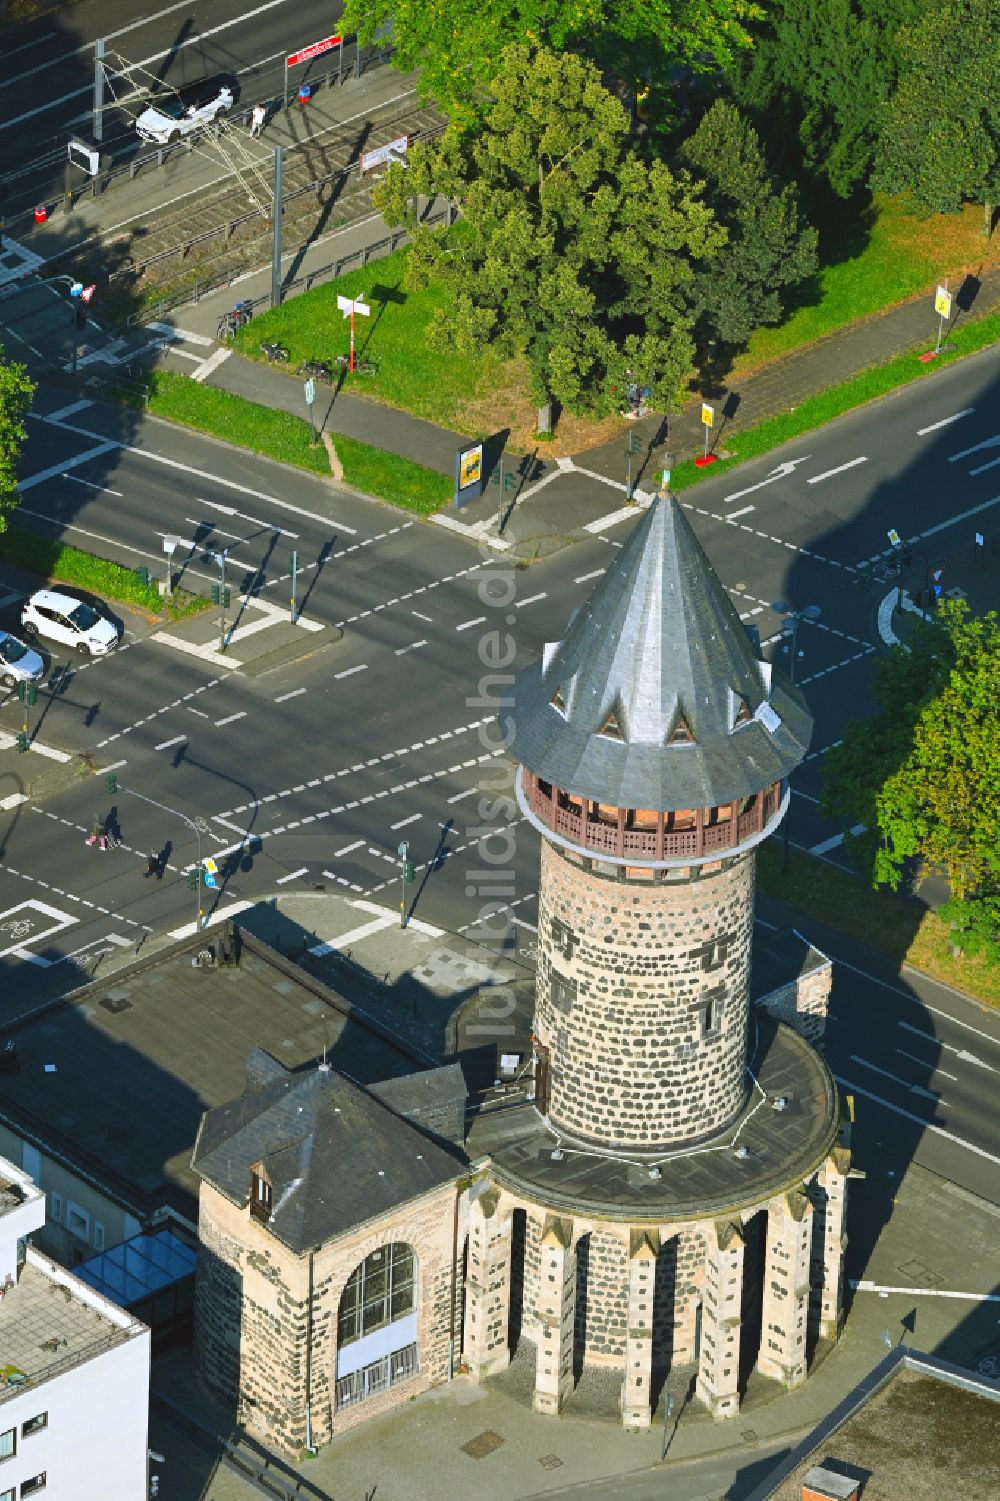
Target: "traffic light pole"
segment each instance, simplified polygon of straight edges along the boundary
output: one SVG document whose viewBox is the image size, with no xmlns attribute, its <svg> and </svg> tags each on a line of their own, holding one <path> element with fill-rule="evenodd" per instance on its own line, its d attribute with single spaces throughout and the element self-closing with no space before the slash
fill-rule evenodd
<svg viewBox="0 0 1000 1501">
<path fill-rule="evenodd" d="M 201 830 L 198 824 L 181 812 L 150 797 L 123 786 L 113 773 L 108 773 L 106 784 L 109 796 L 120 793 L 136 797 L 140 800 L 180 819 L 195 831 L 197 842 L 197 872 L 198 878 L 196 890 L 196 932 L 200 931 L 203 925 L 202 892 L 202 853 Z"/>
</svg>

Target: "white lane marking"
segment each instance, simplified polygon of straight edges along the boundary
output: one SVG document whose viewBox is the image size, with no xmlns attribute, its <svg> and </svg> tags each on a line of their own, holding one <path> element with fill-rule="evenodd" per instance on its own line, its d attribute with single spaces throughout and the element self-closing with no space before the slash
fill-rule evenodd
<svg viewBox="0 0 1000 1501">
<path fill-rule="evenodd" d="M 173 47 L 140 61 L 132 66 L 146 68 L 206 38 L 235 25 L 241 25 L 247 20 L 283 4 L 287 0 L 267 0 L 264 4 L 178 43 Z M 57 105 L 89 93 L 89 85 L 72 91 L 0 124 L 0 129 L 6 129 L 50 110 Z M 107 35 L 113 37 L 122 34 L 122 32 L 112 32 Z M 111 71 L 116 71 L 112 65 Z"/>
<path fill-rule="evenodd" d="M 73 415 L 90 407 L 93 403 L 86 399 L 81 399 L 63 407 L 52 413 L 47 414 L 47 420 L 54 423 L 61 421 L 65 417 Z"/>
<path fill-rule="evenodd" d="M 127 758 L 123 758 L 102 768 L 105 773 L 119 769 L 127 765 Z"/>
<path fill-rule="evenodd" d="M 947 462 L 953 463 L 980 451 L 995 448 L 1000 444 L 1000 435 L 996 435 L 949 456 Z"/>
<path fill-rule="evenodd" d="M 275 884 L 283 884 L 299 878 L 308 873 L 308 867 L 302 867 L 297 870 L 276 879 Z"/>
<path fill-rule="evenodd" d="M 114 442 L 102 444 L 102 448 L 118 448 L 158 464 L 184 472 L 222 487 L 263 501 L 275 507 L 304 517 L 326 528 L 333 527 L 349 535 L 357 535 L 357 530 L 331 517 L 322 515 L 224 477 L 172 459 L 148 449 L 131 444 Z M 63 429 L 91 439 L 100 440 L 100 435 L 71 424 L 57 424 Z"/>
<path fill-rule="evenodd" d="M 481 616 L 458 625 L 454 628 L 458 632 L 462 632 L 472 627 L 486 622 L 487 616 Z"/>
<path fill-rule="evenodd" d="M 851 1287 L 859 1291 L 886 1294 L 903 1294 L 908 1297 L 916 1295 L 941 1297 L 978 1302 L 993 1302 L 1000 1303 L 1000 1293 L 967 1292 L 934 1288 L 908 1287 L 878 1284 L 866 1279 L 857 1280 L 851 1279 Z"/>
<path fill-rule="evenodd" d="M 51 467 L 20 481 L 17 488 L 22 493 L 58 475 L 64 474 L 67 469 L 79 466 L 112 450 L 119 447 L 118 443 L 105 441 L 77 455 L 72 456 Z"/>
<path fill-rule="evenodd" d="M 29 740 L 29 750 L 47 759 L 64 763 L 68 762 L 73 758 L 70 754 L 41 743 L 35 740 Z M 0 749 L 7 750 L 13 748 L 16 744 L 16 736 L 5 732 L 0 732 Z"/>
<path fill-rule="evenodd" d="M 606 570 L 604 568 L 600 568 L 584 575 L 575 578 L 574 583 L 579 584 L 602 576 Z"/>
<path fill-rule="evenodd" d="M 867 456 L 861 456 L 808 479 L 807 484 L 813 485 L 867 462 Z"/>
<path fill-rule="evenodd" d="M 795 459 L 782 462 L 762 480 L 737 492 L 733 492 L 723 498 L 723 503 L 727 505 L 773 483 L 775 479 L 780 479 L 794 472 L 797 465 L 808 462 L 812 455 L 805 455 Z"/>
<path fill-rule="evenodd" d="M 957 523 L 992 507 L 1000 502 L 1000 495 L 979 505 L 952 516 L 947 520 L 932 527 L 918 534 L 914 540 L 920 540 L 947 529 Z"/>
<path fill-rule="evenodd" d="M 204 718 L 209 719 L 210 715 L 205 711 L 195 708 L 190 705 L 186 705 L 187 711 Z"/>
<path fill-rule="evenodd" d="M 345 678 L 362 671 L 367 670 L 367 664 L 360 664 L 349 669 L 346 669 L 334 674 L 334 679 L 340 679 Z"/>
<path fill-rule="evenodd" d="M 86 487 L 91 488 L 100 493 L 111 494 L 119 498 L 123 498 L 123 493 L 112 488 L 103 486 L 96 483 L 68 473 L 63 476 L 66 480 L 81 484 Z"/>
<path fill-rule="evenodd" d="M 953 1132 L 911 1112 L 871 1092 L 839 1075 L 835 1075 L 836 1080 L 847 1090 L 859 1095 L 920 1126 L 924 1129 L 1000 1166 L 1000 1157 L 964 1139 Z"/>
<path fill-rule="evenodd" d="M 333 858 L 339 858 L 356 850 L 367 842 L 363 839 L 358 839 L 344 846 L 333 853 Z"/>
<path fill-rule="evenodd" d="M 465 524 L 444 513 L 436 513 L 429 518 L 432 522 L 499 551 L 510 550 L 511 541 L 489 534 L 488 529 L 492 523 L 484 521 L 471 524 Z M 527 498 L 525 493 L 520 499 Z"/>
<path fill-rule="evenodd" d="M 160 631 L 152 634 L 149 639 L 171 647 L 176 650 L 195 657 L 218 668 L 225 668 L 232 671 L 239 670 L 243 661 L 231 658 L 228 654 L 220 654 L 217 646 L 201 645 L 171 635 L 166 631 Z"/>
<path fill-rule="evenodd" d="M 814 855 L 820 855 L 840 846 L 847 835 L 844 831 L 811 847 L 808 852 Z M 851 827 L 850 834 L 857 835 L 865 832 L 865 826 L 859 824 Z"/>
<path fill-rule="evenodd" d="M 546 593 L 542 592 L 524 599 L 516 601 L 513 608 L 520 609 L 546 598 Z"/>
<path fill-rule="evenodd" d="M 941 1048 L 953 1053 L 961 1060 L 988 1071 L 996 1073 L 1000 1071 L 967 1050 L 945 1042 L 932 1033 L 928 1033 L 905 1022 L 897 1022 L 900 1028 L 922 1038 L 933 1042 Z"/>
<path fill-rule="evenodd" d="M 755 507 L 753 505 L 749 505 L 729 514 L 725 518 L 730 521 L 754 511 Z"/>
<path fill-rule="evenodd" d="M 235 901 L 226 907 L 208 916 L 202 923 L 202 930 L 228 920 L 242 912 L 258 905 L 257 900 Z M 196 924 L 192 922 L 172 931 L 170 937 L 177 940 L 194 936 L 197 930 Z"/>
<path fill-rule="evenodd" d="M 343 948 L 347 945 L 356 943 L 385 929 L 396 921 L 395 914 L 386 913 L 377 918 L 329 941 L 312 946 L 308 951 L 313 956 L 320 957 Z"/>
<path fill-rule="evenodd" d="M 432 617 L 429 617 L 416 610 L 412 610 L 411 612 L 413 616 L 422 620 L 427 623 L 434 623 Z"/>
<path fill-rule="evenodd" d="M 186 743 L 188 737 L 182 734 L 171 739 L 158 744 L 153 748 L 158 751 L 169 748 L 182 743 Z"/>
<path fill-rule="evenodd" d="M 20 959 L 29 957 L 25 945 L 37 943 L 58 933 L 77 923 L 77 918 L 38 899 L 30 898 L 0 912 L 0 935 L 9 935 L 15 940 L 11 945 L 0 950 L 0 958 L 13 954 Z M 31 931 L 38 913 L 53 920 L 49 925 L 38 931 Z M 17 918 L 17 913 L 30 914 Z"/>
<path fill-rule="evenodd" d="M 214 353 L 199 364 L 199 368 L 192 374 L 192 379 L 197 382 L 202 382 L 222 364 L 234 351 L 231 347 L 227 346 L 217 349 Z M 181 353 L 184 351 L 175 351 Z"/>
<path fill-rule="evenodd" d="M 247 711 L 239 711 L 216 721 L 215 722 L 216 727 L 223 727 L 241 719 L 247 715 Z"/>
<path fill-rule="evenodd" d="M 244 830 L 242 826 L 221 815 L 213 815 L 213 820 L 222 824 L 226 827 L 250 840 L 253 836 Z"/>
<path fill-rule="evenodd" d="M 304 686 L 275 697 L 274 702 L 280 703 L 304 694 L 308 691 Z"/>
<path fill-rule="evenodd" d="M 632 504 L 607 514 L 584 526 L 583 530 L 592 534 L 598 534 L 609 527 L 630 518 L 634 519 L 639 513 L 638 508 Z M 624 491 L 627 486 L 615 484 L 614 488 L 620 488 Z M 614 483 L 605 479 L 604 483 Z"/>
<path fill-rule="evenodd" d="M 413 917 L 409 917 L 406 926 L 428 937 L 442 937 L 446 931 Z M 378 904 L 362 899 L 351 900 L 350 905 L 359 910 L 364 911 L 377 915 L 386 915 L 386 909 Z M 390 912 L 389 917 L 395 920 L 396 914 Z"/>
<path fill-rule="evenodd" d="M 936 1074 L 958 1083 L 958 1077 L 942 1069 L 931 1061 L 919 1057 L 901 1048 L 897 1047 L 893 1050 L 900 1055 Z"/>
<path fill-rule="evenodd" d="M 1000 1044 L 1000 1038 L 962 1021 L 949 1012 L 934 1006 L 920 997 L 858 967 L 841 958 L 836 958 L 834 962 L 891 992 L 896 995 L 975 1034 L 995 1046 Z M 927 978 L 920 971 L 921 978 Z"/>
<path fill-rule="evenodd" d="M 390 825 L 390 831 L 396 831 L 420 820 L 422 814 L 414 814 L 410 816 Z"/>
<path fill-rule="evenodd" d="M 916 431 L 918 436 L 924 436 L 951 424 L 974 412 L 975 408 L 968 408 L 936 422 Z"/>
<path fill-rule="evenodd" d="M 935 1103 L 944 1103 L 937 1095 L 857 1055 L 851 1055 L 851 1061 L 865 1067 L 897 1084 L 918 1096 L 931 1100 Z"/>
<path fill-rule="evenodd" d="M 0 800 L 0 808 L 4 811 L 9 811 L 24 802 L 28 801 L 28 794 L 20 793 L 12 793 Z"/>
<path fill-rule="evenodd" d="M 174 339 L 189 342 L 202 347 L 211 348 L 214 341 L 209 337 L 160 322 L 151 322 L 145 326 Z"/>
<path fill-rule="evenodd" d="M 475 794 L 480 790 L 476 787 L 472 787 L 449 798 L 445 801 L 450 805 L 453 804 Z"/>
<path fill-rule="evenodd" d="M 414 651 L 428 644 L 426 640 L 420 640 L 402 648 L 396 649 L 394 654 L 398 656 Z"/>
</svg>

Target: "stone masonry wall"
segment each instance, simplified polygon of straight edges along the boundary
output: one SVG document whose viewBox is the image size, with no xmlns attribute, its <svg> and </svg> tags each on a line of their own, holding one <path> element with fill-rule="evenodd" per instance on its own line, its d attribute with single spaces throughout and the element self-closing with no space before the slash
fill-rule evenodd
<svg viewBox="0 0 1000 1501">
<path fill-rule="evenodd" d="M 656 1147 L 708 1136 L 734 1118 L 745 1100 L 748 991 L 754 891 L 754 858 L 751 854 L 690 882 L 609 881 L 579 867 L 543 839 L 539 909 L 536 1033 L 550 1052 L 550 1117 L 554 1124 L 582 1138 L 618 1147 Z"/>
<path fill-rule="evenodd" d="M 775 1019 L 787 1023 L 815 1047 L 821 1049 L 824 1041 L 832 981 L 832 965 L 829 961 L 760 998 L 756 1004 Z"/>
<path fill-rule="evenodd" d="M 445 1185 L 388 1216 L 375 1228 L 359 1229 L 318 1249 L 313 1262 L 312 1339 L 309 1378 L 311 1437 L 316 1446 L 328 1442 L 332 1435 L 407 1400 L 409 1396 L 447 1379 L 452 1311 L 452 1271 L 455 1186 Z M 243 1208 L 234 1205 L 203 1183 L 200 1194 L 199 1233 L 200 1245 L 195 1304 L 195 1363 L 200 1377 L 250 1431 L 286 1452 L 294 1453 L 306 1443 L 306 1347 L 309 1322 L 308 1257 L 292 1254 Z M 354 1269 L 373 1249 L 401 1240 L 413 1246 L 418 1264 L 418 1371 L 414 1376 L 373 1397 L 337 1413 L 335 1400 L 337 1319 L 341 1293 Z M 454 1311 L 456 1338 L 460 1327 L 462 1290 L 460 1261 L 467 1216 L 464 1195 L 460 1204 Z"/>
</svg>

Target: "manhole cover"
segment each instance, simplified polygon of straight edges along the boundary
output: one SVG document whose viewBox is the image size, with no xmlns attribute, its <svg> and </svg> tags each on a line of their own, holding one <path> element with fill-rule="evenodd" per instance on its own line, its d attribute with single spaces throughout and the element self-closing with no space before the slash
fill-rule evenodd
<svg viewBox="0 0 1000 1501">
<path fill-rule="evenodd" d="M 563 1462 L 556 1454 L 549 1454 L 544 1456 L 539 1457 L 539 1463 L 544 1469 L 551 1470 L 562 1466 Z"/>
<path fill-rule="evenodd" d="M 750 1429 L 741 1431 L 741 1435 L 746 1441 L 750 1442 L 757 1441 L 759 1436 L 756 1430 Z"/>
<path fill-rule="evenodd" d="M 505 1442 L 504 1438 L 492 1430 L 486 1430 L 460 1447 L 466 1454 L 475 1459 L 480 1459 L 493 1452 Z"/>
</svg>

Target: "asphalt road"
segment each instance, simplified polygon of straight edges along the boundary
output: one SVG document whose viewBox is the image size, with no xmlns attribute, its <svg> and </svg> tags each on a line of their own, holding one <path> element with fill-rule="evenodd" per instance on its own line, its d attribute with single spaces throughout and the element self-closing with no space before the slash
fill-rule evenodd
<svg viewBox="0 0 1000 1501">
<path fill-rule="evenodd" d="M 157 81 L 178 85 L 218 71 L 236 74 L 241 84 L 241 104 L 280 93 L 285 55 L 334 32 L 343 5 L 307 0 L 267 0 L 247 5 L 229 0 L 190 0 L 158 7 L 148 15 L 137 19 L 128 0 L 115 0 L 109 4 L 74 5 L 47 16 L 28 27 L 4 32 L 0 52 L 0 148 L 16 139 L 18 161 L 5 164 L 13 196 L 21 192 L 26 171 L 35 190 L 51 185 L 50 163 L 64 160 L 69 135 L 93 140 L 94 39 L 105 38 L 111 82 L 106 90 L 103 147 L 113 153 L 136 144 L 131 125 L 135 98 Z M 296 84 L 311 66 L 325 66 L 323 59 L 294 73 Z"/>
<path fill-rule="evenodd" d="M 592 481 L 596 515 L 611 513 L 602 530 L 523 571 L 453 532 L 131 412 L 70 404 L 63 392 L 40 391 L 23 460 L 20 523 L 162 571 L 162 534 L 176 533 L 184 582 L 205 592 L 216 573 L 206 554 L 231 543 L 233 583 L 279 608 L 288 600 L 290 549 L 300 551 L 300 596 L 309 621 L 342 627 L 343 639 L 256 679 L 233 674 L 133 618 L 126 648 L 107 661 L 67 663 L 57 656 L 38 706 L 40 743 L 89 754 L 131 788 L 203 822 L 203 843 L 225 872 L 219 908 L 326 885 L 393 908 L 398 890 L 397 842 L 407 838 L 418 873 L 412 903 L 418 918 L 473 937 L 484 899 L 509 903 L 519 940 L 532 943 L 539 840 L 506 801 L 511 775 L 488 732 L 507 674 L 539 654 L 593 587 L 632 522 L 610 520 L 621 497 Z M 821 606 L 820 620 L 800 627 L 795 668 L 817 718 L 812 752 L 794 781 L 792 839 L 836 859 L 840 833 L 817 814 L 823 756 L 850 718 L 866 711 L 872 662 L 882 645 L 875 596 L 858 590 L 855 572 L 896 527 L 982 609 L 996 583 L 973 556 L 974 533 L 996 534 L 996 352 L 990 351 L 761 461 L 718 476 L 683 498 L 693 524 L 746 621 L 757 623 L 769 654 L 786 650 L 772 602 Z M 810 934 L 838 958 L 829 1056 L 856 1100 L 865 1168 L 890 1180 L 912 1156 L 981 1194 L 997 1197 L 996 1084 L 1000 1069 L 1000 1024 L 939 985 L 872 969 L 833 934 Z M 194 900 L 185 879 L 197 846 L 182 821 L 124 794 L 113 801 L 126 847 L 100 854 L 83 844 L 90 819 L 109 810 L 101 780 L 92 779 L 3 813 L 0 882 L 0 961 L 18 976 L 5 1005 L 19 1011 L 59 988 L 100 947 L 129 947 L 192 922 Z M 142 879 L 145 851 L 164 848 L 168 865 L 161 882 Z M 565 476 L 524 505 L 560 507 Z M 21 707 L 11 700 L 0 709 L 0 729 L 14 730 Z M 0 624 L 16 625 L 18 601 L 0 602 Z M 20 930 L 27 901 L 36 902 L 29 937 Z M 490 667 L 509 650 L 514 659 L 495 677 Z"/>
</svg>

